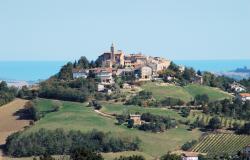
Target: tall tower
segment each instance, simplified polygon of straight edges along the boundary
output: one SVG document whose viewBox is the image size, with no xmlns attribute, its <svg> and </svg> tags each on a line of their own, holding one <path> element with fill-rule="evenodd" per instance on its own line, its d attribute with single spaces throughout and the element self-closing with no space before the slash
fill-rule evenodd
<svg viewBox="0 0 250 160">
<path fill-rule="evenodd" d="M 111 49 L 111 59 L 114 63 L 115 59 L 115 48 L 113 42 L 110 49 Z"/>
</svg>

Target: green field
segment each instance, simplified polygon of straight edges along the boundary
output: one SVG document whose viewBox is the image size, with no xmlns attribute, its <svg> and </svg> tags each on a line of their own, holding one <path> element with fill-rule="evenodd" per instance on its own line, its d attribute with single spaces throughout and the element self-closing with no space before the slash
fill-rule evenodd
<svg viewBox="0 0 250 160">
<path fill-rule="evenodd" d="M 207 153 L 209 156 L 214 155 L 220 155 L 226 153 L 230 155 L 235 154 L 237 154 L 238 151 L 242 150 L 245 146 L 250 144 L 250 136 L 244 135 L 226 134 L 210 134 L 202 139 L 192 150 L 193 151 L 203 153 Z"/>
<path fill-rule="evenodd" d="M 54 112 L 46 114 L 45 117 L 40 120 L 33 126 L 25 131 L 24 133 L 37 131 L 41 128 L 51 129 L 62 128 L 66 130 L 79 130 L 85 132 L 90 130 L 95 129 L 106 132 L 110 131 L 114 134 L 121 136 L 135 136 L 139 137 L 142 141 L 141 146 L 141 152 L 147 155 L 155 157 L 162 155 L 170 151 L 177 149 L 188 140 L 197 139 L 201 136 L 201 132 L 197 130 L 189 131 L 188 132 L 187 127 L 182 125 L 177 128 L 171 129 L 163 133 L 155 133 L 140 131 L 137 129 L 129 129 L 124 126 L 119 126 L 115 125 L 116 121 L 115 119 L 109 118 L 104 117 L 94 112 L 92 108 L 86 107 L 86 104 L 69 102 L 62 102 L 63 105 L 58 112 Z M 38 99 L 39 109 L 46 110 L 45 107 L 49 110 L 48 106 L 51 102 L 51 100 Z M 179 116 L 176 112 L 166 110 L 165 113 L 168 114 L 173 114 Z M 155 110 L 154 113 L 165 114 L 160 110 Z M 118 111 L 121 109 L 117 109 Z"/>
<path fill-rule="evenodd" d="M 220 100 L 223 99 L 227 98 L 231 98 L 231 95 L 216 88 L 205 86 L 193 84 L 188 85 L 184 87 L 171 85 L 167 86 L 163 86 L 158 83 L 149 82 L 142 85 L 143 90 L 150 91 L 153 93 L 154 98 L 161 100 L 165 98 L 166 97 L 171 97 L 180 99 L 186 102 L 193 100 L 196 95 L 207 94 L 209 97 L 210 101 Z"/>
<path fill-rule="evenodd" d="M 170 109 L 162 108 L 149 108 L 137 106 L 131 105 L 125 105 L 117 103 L 102 103 L 103 108 L 101 109 L 103 112 L 115 114 L 122 114 L 123 112 L 134 113 L 138 112 L 141 113 L 146 113 L 148 112 L 157 115 L 163 116 L 170 117 L 174 118 L 178 120 L 179 119 L 183 119 L 178 112 L 175 111 Z"/>
</svg>

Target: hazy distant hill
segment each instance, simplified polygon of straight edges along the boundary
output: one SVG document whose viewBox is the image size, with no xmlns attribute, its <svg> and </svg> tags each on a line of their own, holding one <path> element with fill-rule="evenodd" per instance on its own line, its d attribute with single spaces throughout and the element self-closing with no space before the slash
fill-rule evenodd
<svg viewBox="0 0 250 160">
<path fill-rule="evenodd" d="M 238 68 L 232 71 L 227 72 L 223 72 L 217 73 L 220 75 L 224 75 L 231 78 L 238 79 L 236 80 L 246 79 L 250 78 L 250 68 L 249 70 L 246 66 L 242 68 Z"/>
</svg>

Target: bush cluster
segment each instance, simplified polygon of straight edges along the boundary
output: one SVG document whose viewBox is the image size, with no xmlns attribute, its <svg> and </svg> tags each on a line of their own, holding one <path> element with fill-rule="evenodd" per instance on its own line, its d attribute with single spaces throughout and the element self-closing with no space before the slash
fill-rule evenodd
<svg viewBox="0 0 250 160">
<path fill-rule="evenodd" d="M 13 134 L 7 138 L 6 147 L 6 153 L 11 156 L 18 157 L 28 156 L 51 155 L 62 155 L 72 153 L 70 152 L 79 148 L 86 148 L 89 150 L 97 152 L 118 152 L 122 151 L 135 150 L 139 149 L 139 145 L 140 141 L 137 137 L 133 138 L 127 137 L 116 137 L 110 133 L 105 133 L 98 131 L 94 130 L 87 133 L 83 133 L 79 131 L 74 131 L 66 132 L 61 129 L 52 130 L 40 129 L 39 131 L 25 134 L 21 132 L 18 132 Z"/>
</svg>

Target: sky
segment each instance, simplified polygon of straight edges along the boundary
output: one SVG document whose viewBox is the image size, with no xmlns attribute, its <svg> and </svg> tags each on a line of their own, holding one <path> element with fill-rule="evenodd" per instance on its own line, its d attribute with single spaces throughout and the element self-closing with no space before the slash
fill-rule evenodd
<svg viewBox="0 0 250 160">
<path fill-rule="evenodd" d="M 75 60 L 81 56 L 85 56 L 90 59 L 95 59 L 102 53 L 109 50 L 112 41 L 117 49 L 121 49 L 126 53 L 136 53 L 140 52 L 149 55 L 160 56 L 174 60 L 228 59 L 250 59 L 250 0 L 137 0 L 28 0 L 0 0 L 0 61 L 39 61 L 43 60 L 56 61 Z"/>
</svg>

